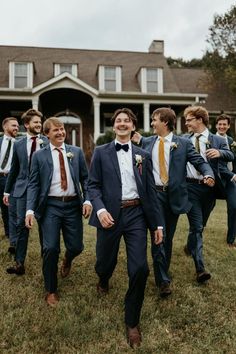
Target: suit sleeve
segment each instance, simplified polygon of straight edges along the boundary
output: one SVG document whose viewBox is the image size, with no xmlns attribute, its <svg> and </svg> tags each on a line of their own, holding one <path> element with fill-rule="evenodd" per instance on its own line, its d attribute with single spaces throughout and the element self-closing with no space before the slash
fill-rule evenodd
<svg viewBox="0 0 236 354">
<path fill-rule="evenodd" d="M 26 210 L 31 210 L 35 211 L 38 205 L 38 200 L 40 189 L 40 170 L 38 161 L 37 154 L 33 154 L 31 166 L 31 170 L 29 178 L 29 183 L 27 189 L 27 201 Z"/>
<path fill-rule="evenodd" d="M 84 155 L 82 150 L 80 150 L 79 159 L 79 167 L 80 183 L 83 195 L 83 200 L 89 200 L 88 189 L 88 171 Z"/>
<path fill-rule="evenodd" d="M 96 148 L 93 154 L 89 172 L 88 187 L 89 200 L 90 200 L 93 206 L 95 212 L 103 208 L 106 208 L 103 202 L 102 197 L 102 181 L 101 162 L 99 150 L 100 149 Z"/>
<path fill-rule="evenodd" d="M 220 137 L 220 144 L 219 149 L 218 149 L 220 153 L 220 158 L 218 158 L 224 161 L 233 161 L 234 159 L 234 155 L 232 151 L 231 152 L 225 140 L 226 139 L 224 139 Z"/>
<path fill-rule="evenodd" d="M 16 181 L 17 177 L 19 173 L 20 168 L 19 159 L 17 153 L 15 144 L 14 143 L 13 150 L 13 154 L 12 159 L 11 166 L 7 179 L 4 192 L 10 194 L 13 187 Z"/>
<path fill-rule="evenodd" d="M 208 175 L 214 178 L 214 173 L 209 163 L 205 161 L 203 157 L 196 151 L 194 146 L 193 145 L 190 140 L 186 139 L 187 145 L 187 159 L 196 169 L 199 172 L 204 176 Z"/>
</svg>

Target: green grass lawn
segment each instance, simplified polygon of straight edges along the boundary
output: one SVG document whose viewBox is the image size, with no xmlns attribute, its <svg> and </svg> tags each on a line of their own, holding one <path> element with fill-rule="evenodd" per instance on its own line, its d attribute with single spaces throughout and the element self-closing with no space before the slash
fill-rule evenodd
<svg viewBox="0 0 236 354">
<path fill-rule="evenodd" d="M 119 262 L 111 281 L 112 288 L 108 296 L 99 299 L 96 292 L 97 277 L 94 270 L 95 256 L 95 229 L 88 226 L 86 221 L 84 242 L 85 250 L 73 263 L 71 275 L 63 281 L 59 276 L 59 291 L 60 301 L 58 307 L 54 309 L 47 307 L 44 300 L 44 293 L 38 237 L 36 231 L 31 233 L 26 264 L 26 274 L 20 277 L 6 274 L 5 268 L 12 263 L 12 258 L 7 254 L 8 242 L 2 238 L 0 242 L 0 354 L 73 354 L 78 353 L 93 354 L 134 353 L 128 346 L 125 338 L 123 301 L 127 286 L 126 259 L 123 242 L 120 249 Z M 150 275 L 148 281 L 141 320 L 141 327 L 143 335 L 143 343 L 136 353 L 166 353 L 170 354 L 215 353 L 236 354 L 236 251 L 228 249 L 226 245 L 226 209 L 224 201 L 218 201 L 204 233 L 204 250 L 206 269 L 211 272 L 212 278 L 207 285 L 197 285 L 195 278 L 194 265 L 191 257 L 186 257 L 183 250 L 187 234 L 187 223 L 186 216 L 181 216 L 175 237 L 171 269 L 173 294 L 167 299 L 160 299 L 155 285 L 149 248 Z M 63 244 L 61 255 L 63 257 L 64 249 Z"/>
</svg>

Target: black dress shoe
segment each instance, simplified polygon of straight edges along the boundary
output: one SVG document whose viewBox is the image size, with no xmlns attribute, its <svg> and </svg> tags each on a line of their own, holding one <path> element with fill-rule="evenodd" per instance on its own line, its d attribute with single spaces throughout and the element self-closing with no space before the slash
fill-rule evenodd
<svg viewBox="0 0 236 354">
<path fill-rule="evenodd" d="M 196 279 L 198 283 L 203 283 L 210 279 L 211 278 L 211 274 L 206 272 L 207 271 L 203 271 L 201 272 L 197 272 L 197 274 Z"/>
<path fill-rule="evenodd" d="M 171 295 L 172 291 L 170 287 L 170 283 L 168 282 L 164 282 L 160 284 L 160 295 L 162 298 L 169 297 L 167 296 Z"/>
<path fill-rule="evenodd" d="M 100 282 L 98 282 L 97 287 L 97 292 L 98 294 L 104 296 L 102 295 L 107 295 L 109 291 L 109 284 L 107 283 L 108 284 L 103 284 Z"/>
<path fill-rule="evenodd" d="M 16 254 L 15 253 L 15 247 L 16 246 L 10 245 L 8 249 L 8 253 L 10 253 L 12 255 Z"/>
<path fill-rule="evenodd" d="M 20 264 L 17 264 L 13 266 L 7 268 L 6 270 L 8 274 L 12 274 L 21 275 L 25 274 L 25 270 L 24 266 Z"/>
</svg>

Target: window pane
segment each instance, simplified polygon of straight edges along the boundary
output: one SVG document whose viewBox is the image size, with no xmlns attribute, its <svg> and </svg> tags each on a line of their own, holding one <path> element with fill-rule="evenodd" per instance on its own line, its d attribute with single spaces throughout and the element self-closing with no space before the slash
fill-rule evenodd
<svg viewBox="0 0 236 354">
<path fill-rule="evenodd" d="M 147 69 L 147 81 L 157 81 L 157 69 Z"/>
<path fill-rule="evenodd" d="M 116 68 L 110 67 L 105 67 L 105 79 L 111 80 L 115 80 L 116 78 Z"/>
<path fill-rule="evenodd" d="M 105 80 L 105 90 L 110 91 L 116 91 L 116 81 L 112 80 Z"/>
<path fill-rule="evenodd" d="M 68 72 L 68 73 L 72 74 L 72 65 L 63 65 L 65 64 L 61 65 L 60 63 L 60 73 Z"/>
<path fill-rule="evenodd" d="M 147 82 L 147 92 L 156 92 L 158 91 L 157 82 Z"/>
<path fill-rule="evenodd" d="M 15 77 L 15 88 L 26 88 L 27 86 L 27 77 Z"/>
<path fill-rule="evenodd" d="M 20 77 L 24 76 L 27 77 L 27 64 L 17 64 L 16 62 L 15 67 L 15 76 L 22 76 Z"/>
</svg>

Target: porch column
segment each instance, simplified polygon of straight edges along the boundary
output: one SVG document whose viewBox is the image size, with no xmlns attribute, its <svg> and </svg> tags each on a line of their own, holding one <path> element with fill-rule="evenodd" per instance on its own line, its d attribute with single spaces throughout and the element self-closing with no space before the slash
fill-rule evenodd
<svg viewBox="0 0 236 354">
<path fill-rule="evenodd" d="M 145 102 L 143 106 L 144 114 L 144 120 L 143 124 L 144 132 L 149 132 L 150 130 L 150 104 L 146 102 Z"/>
<path fill-rule="evenodd" d="M 32 108 L 36 110 L 38 110 L 38 104 L 39 98 L 37 97 L 33 97 L 32 100 Z"/>
<path fill-rule="evenodd" d="M 93 100 L 94 106 L 94 143 L 96 143 L 96 141 L 100 134 L 100 102 L 96 99 Z"/>
<path fill-rule="evenodd" d="M 177 134 L 181 134 L 182 133 L 181 124 L 181 116 L 178 116 L 176 122 L 176 132 Z"/>
</svg>

